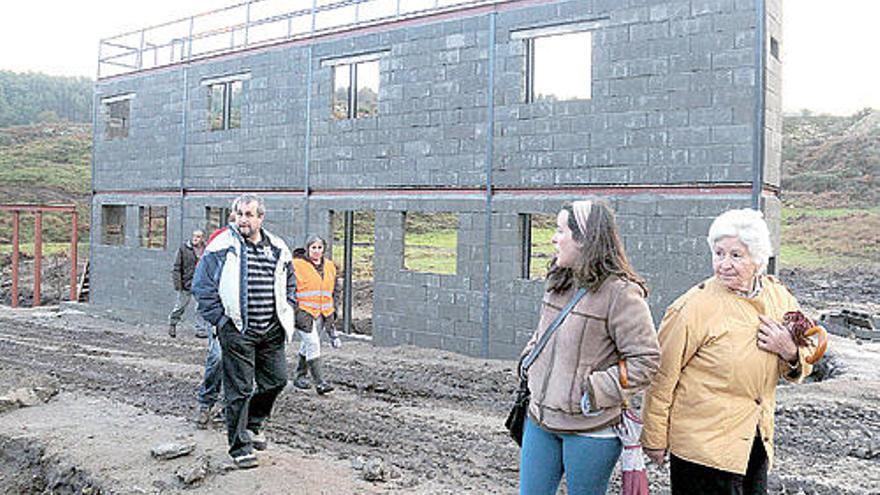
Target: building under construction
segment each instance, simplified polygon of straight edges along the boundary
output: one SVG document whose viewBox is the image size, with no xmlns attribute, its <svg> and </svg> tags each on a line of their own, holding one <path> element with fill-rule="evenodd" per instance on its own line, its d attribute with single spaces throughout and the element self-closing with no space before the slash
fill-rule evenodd
<svg viewBox="0 0 880 495">
<path fill-rule="evenodd" d="M 778 254 L 781 128 L 780 93 L 780 0 L 314 0 L 310 2 L 257 0 L 102 40 L 96 89 L 90 277 L 92 305 L 134 312 L 161 322 L 175 300 L 168 273 L 176 250 L 193 229 L 210 229 L 222 223 L 231 200 L 242 192 L 257 192 L 267 200 L 266 227 L 298 246 L 310 232 L 336 239 L 332 253 L 346 267 L 361 245 L 370 247 L 373 341 L 379 345 L 412 344 L 489 357 L 516 356 L 535 327 L 542 287 L 535 227 L 571 199 L 602 197 L 614 206 L 629 256 L 651 287 L 650 304 L 656 320 L 673 299 L 712 271 L 705 237 L 712 219 L 727 208 L 758 206 L 765 211 Z M 407 262 L 414 217 L 423 226 L 452 224 L 452 244 L 446 269 L 414 268 Z M 369 229 L 357 238 L 358 221 L 369 222 Z"/>
</svg>

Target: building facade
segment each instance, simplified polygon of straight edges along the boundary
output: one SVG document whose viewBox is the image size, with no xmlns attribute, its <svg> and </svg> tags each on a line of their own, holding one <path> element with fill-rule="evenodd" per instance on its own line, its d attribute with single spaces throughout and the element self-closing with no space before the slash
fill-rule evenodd
<svg viewBox="0 0 880 495">
<path fill-rule="evenodd" d="M 671 300 L 712 272 L 706 236 L 711 219 L 729 208 L 758 205 L 765 211 L 778 254 L 781 132 L 780 73 L 780 0 L 508 0 L 431 6 L 424 11 L 346 25 L 337 29 L 315 30 L 316 11 L 311 11 L 312 32 L 270 42 L 235 45 L 193 57 L 194 36 L 169 42 L 170 60 L 148 66 L 151 46 L 142 35 L 135 62 L 119 74 L 100 77 L 96 84 L 90 278 L 92 304 L 162 319 L 175 299 L 168 274 L 177 247 L 193 229 L 219 224 L 231 200 L 243 191 L 258 192 L 267 200 L 267 227 L 298 246 L 310 231 L 329 236 L 333 219 L 349 211 L 373 213 L 373 342 L 380 345 L 412 344 L 489 357 L 515 357 L 535 328 L 543 282 L 529 277 L 530 222 L 534 215 L 554 215 L 566 200 L 601 197 L 614 206 L 628 254 L 653 291 L 648 299 L 657 322 Z M 447 213 L 457 218 L 454 274 L 423 273 L 403 267 L 406 214 Z M 354 2 L 363 12 L 381 0 Z M 248 25 L 244 37 L 255 36 L 256 27 Z M 290 26 L 298 17 L 280 17 Z"/>
</svg>

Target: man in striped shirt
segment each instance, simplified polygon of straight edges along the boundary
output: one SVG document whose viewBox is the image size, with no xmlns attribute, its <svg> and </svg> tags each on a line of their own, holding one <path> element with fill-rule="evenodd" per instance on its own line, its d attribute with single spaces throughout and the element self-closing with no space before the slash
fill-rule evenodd
<svg viewBox="0 0 880 495">
<path fill-rule="evenodd" d="M 262 228 L 265 212 L 264 202 L 258 195 L 244 194 L 237 199 L 236 223 L 220 234 L 211 242 L 196 269 L 193 290 L 203 317 L 217 328 L 222 351 L 223 384 L 226 400 L 225 412 L 230 454 L 239 468 L 257 467 L 258 462 L 254 450 L 264 450 L 267 444 L 263 429 L 278 395 L 286 385 L 287 375 L 284 348 L 293 333 L 296 283 L 290 251 L 284 241 Z"/>
</svg>

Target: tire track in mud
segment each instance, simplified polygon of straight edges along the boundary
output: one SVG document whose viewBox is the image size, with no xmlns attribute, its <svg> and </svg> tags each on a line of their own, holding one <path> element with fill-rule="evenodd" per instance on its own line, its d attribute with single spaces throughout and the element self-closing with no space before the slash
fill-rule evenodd
<svg viewBox="0 0 880 495">
<path fill-rule="evenodd" d="M 512 371 L 501 364 L 473 368 L 437 360 L 425 360 L 422 351 L 393 350 L 369 347 L 368 355 L 336 353 L 326 357 L 326 371 L 338 391 L 325 397 L 288 387 L 276 405 L 268 432 L 272 441 L 312 452 L 329 451 L 340 458 L 381 457 L 401 471 L 395 485 L 413 490 L 425 482 L 450 487 L 450 493 L 466 487 L 484 493 L 509 492 L 515 490 L 518 451 L 504 433 L 502 424 L 507 402 L 513 391 Z M 167 337 L 125 334 L 85 328 L 62 332 L 48 324 L 0 319 L 0 366 L 17 368 L 27 373 L 52 376 L 66 389 L 87 391 L 158 414 L 190 417 L 195 411 L 194 396 L 204 357 L 204 341 L 169 341 Z"/>
<path fill-rule="evenodd" d="M 271 441 L 313 453 L 327 452 L 341 459 L 381 457 L 399 469 L 401 477 L 386 485 L 389 490 L 416 493 L 510 493 L 516 491 L 518 451 L 501 426 L 516 384 L 511 362 L 478 360 L 436 351 L 406 347 L 384 348 L 348 341 L 341 350 L 327 350 L 325 372 L 338 390 L 325 398 L 290 387 L 280 396 L 267 432 Z M 107 321 L 113 330 L 102 330 L 100 320 L 82 317 L 71 321 L 10 319 L 0 316 L 0 368 L 13 369 L 36 380 L 51 377 L 68 390 L 97 394 L 153 413 L 188 418 L 195 412 L 195 390 L 201 375 L 205 341 L 188 338 L 169 339 L 157 325 L 147 330 Z M 770 494 L 796 493 L 848 495 L 880 494 L 871 479 L 880 479 L 880 455 L 866 459 L 877 445 L 880 417 L 876 402 L 880 395 L 879 382 L 843 380 L 779 388 L 776 424 L 777 463 L 770 475 Z M 652 492 L 668 493 L 667 469 L 648 466 Z M 619 490 L 619 475 L 614 476 L 609 493 Z M 288 348 L 289 364 L 296 351 L 292 345 Z"/>
</svg>

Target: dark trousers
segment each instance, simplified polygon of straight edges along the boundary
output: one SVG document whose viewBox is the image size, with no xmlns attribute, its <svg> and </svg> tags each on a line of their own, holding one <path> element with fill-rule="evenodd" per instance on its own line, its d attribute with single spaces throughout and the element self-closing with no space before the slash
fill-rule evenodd
<svg viewBox="0 0 880 495">
<path fill-rule="evenodd" d="M 251 439 L 245 430 L 250 430 L 258 433 L 271 412 L 275 400 L 287 383 L 287 375 L 285 351 L 285 332 L 277 322 L 265 334 L 258 334 L 248 331 L 241 334 L 230 321 L 218 333 L 222 349 L 223 386 L 226 399 L 225 411 L 230 455 L 234 457 L 254 452 Z"/>
<path fill-rule="evenodd" d="M 690 462 L 671 454 L 670 462 L 671 490 L 673 495 L 767 495 L 767 483 L 768 461 L 762 442 L 756 436 L 751 449 L 747 471 L 745 475 L 724 471 Z"/>
</svg>

